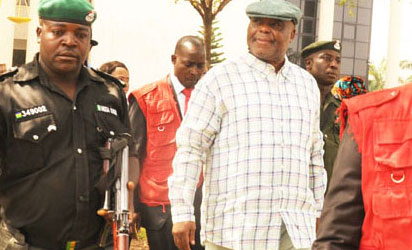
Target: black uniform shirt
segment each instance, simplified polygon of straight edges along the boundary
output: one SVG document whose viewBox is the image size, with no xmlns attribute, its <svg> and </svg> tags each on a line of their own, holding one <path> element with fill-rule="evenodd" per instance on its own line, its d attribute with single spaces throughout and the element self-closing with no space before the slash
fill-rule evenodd
<svg viewBox="0 0 412 250">
<path fill-rule="evenodd" d="M 0 205 L 4 207 L 6 222 L 11 226 L 18 229 L 26 236 L 26 240 L 30 245 L 50 249 L 64 249 L 67 241 L 77 240 L 81 246 L 86 246 L 97 242 L 98 235 L 104 222 L 95 212 L 101 207 L 102 199 L 94 186 L 100 178 L 102 171 L 102 161 L 97 147 L 103 147 L 108 136 L 128 132 L 129 124 L 127 112 L 127 103 L 123 92 L 113 79 L 97 73 L 90 69 L 82 68 L 74 100 L 70 99 L 48 79 L 38 63 L 37 56 L 34 61 L 19 68 L 17 73 L 6 76 L 0 82 L 0 155 L 1 161 L 0 190 Z"/>
</svg>

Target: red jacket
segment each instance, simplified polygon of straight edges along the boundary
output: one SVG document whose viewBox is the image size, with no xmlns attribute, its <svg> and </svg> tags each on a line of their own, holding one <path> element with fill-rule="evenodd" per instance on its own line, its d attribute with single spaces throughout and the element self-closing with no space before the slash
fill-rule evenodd
<svg viewBox="0 0 412 250">
<path fill-rule="evenodd" d="M 171 204 L 168 197 L 168 177 L 173 173 L 172 165 L 172 161 L 176 151 L 175 134 L 181 123 L 181 116 L 178 108 L 178 104 L 175 99 L 172 88 L 166 78 L 162 80 L 145 86 L 131 93 L 136 99 L 146 119 L 147 135 L 146 156 L 142 164 L 139 182 L 139 197 L 141 202 L 149 206 L 163 206 Z"/>
<path fill-rule="evenodd" d="M 348 121 L 362 157 L 362 193 L 365 215 L 362 227 L 362 235 L 359 249 L 365 250 L 412 249 L 412 239 L 411 235 L 412 229 L 412 83 L 402 87 L 371 93 L 361 98 L 353 98 L 345 100 L 342 109 L 349 114 Z"/>
</svg>

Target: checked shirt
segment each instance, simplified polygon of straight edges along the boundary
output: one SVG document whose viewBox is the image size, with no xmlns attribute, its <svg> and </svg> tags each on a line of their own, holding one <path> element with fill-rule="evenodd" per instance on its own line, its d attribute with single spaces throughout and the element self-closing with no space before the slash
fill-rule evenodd
<svg viewBox="0 0 412 250">
<path fill-rule="evenodd" d="M 189 102 L 189 108 L 176 137 L 178 149 L 173 164 L 174 172 L 169 180 L 173 222 L 194 221 L 192 204 L 196 186 L 202 167 L 204 175 L 203 198 L 201 215 L 202 221 L 202 241 L 210 241 L 217 245 L 233 249 L 278 249 L 281 224 L 283 220 L 295 248 L 310 247 L 315 237 L 315 219 L 320 216 L 326 184 L 326 177 L 323 165 L 323 141 L 319 126 L 319 91 L 315 80 L 309 73 L 286 60 L 281 70 L 276 74 L 273 66 L 262 61 L 248 53 L 238 58 L 215 67 L 207 73 L 197 85 Z"/>
</svg>

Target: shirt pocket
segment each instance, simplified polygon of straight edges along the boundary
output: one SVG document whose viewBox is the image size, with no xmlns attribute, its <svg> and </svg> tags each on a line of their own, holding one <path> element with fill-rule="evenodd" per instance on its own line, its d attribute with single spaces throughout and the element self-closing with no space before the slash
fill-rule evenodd
<svg viewBox="0 0 412 250">
<path fill-rule="evenodd" d="M 98 101 L 96 106 L 97 108 L 94 115 L 96 122 L 96 129 L 100 137 L 99 137 L 101 141 L 97 142 L 99 146 L 104 145 L 108 138 L 112 138 L 120 134 L 129 133 L 129 130 L 125 122 L 121 120 L 121 105 L 118 100 L 114 97 L 104 97 L 99 101 Z"/>
<path fill-rule="evenodd" d="M 152 150 L 148 150 L 148 156 L 153 159 L 158 160 L 168 160 L 174 157 L 176 145 L 175 144 L 175 138 L 177 129 L 180 123 L 179 118 L 173 110 L 170 100 L 161 100 L 149 103 L 148 108 L 147 119 L 148 127 L 147 125 L 148 144 Z"/>
<path fill-rule="evenodd" d="M 375 168 L 377 176 L 376 180 L 379 186 L 373 196 L 372 205 L 374 214 L 384 219 L 400 218 L 412 216 L 412 120 L 384 120 L 380 121 L 375 121 L 373 125 L 373 135 L 374 141 L 373 156 L 376 163 Z"/>
<path fill-rule="evenodd" d="M 43 143 L 49 135 L 57 130 L 56 123 L 53 114 L 48 113 L 42 116 L 24 120 L 22 121 L 15 121 L 13 124 L 13 134 L 14 142 L 8 152 L 8 159 L 20 159 L 18 165 L 13 167 L 10 171 L 19 175 L 25 175 L 37 169 L 43 168 L 45 163 L 44 158 Z"/>
<path fill-rule="evenodd" d="M 388 167 L 396 169 L 407 168 L 412 168 L 412 120 L 390 120 L 388 121 L 375 121 L 373 129 L 374 129 L 373 135 L 375 140 L 374 147 L 374 158 L 377 163 L 378 161 L 378 170 L 386 170 Z"/>
<path fill-rule="evenodd" d="M 412 215 L 412 210 L 411 205 L 412 197 L 412 193 L 402 188 L 392 188 L 390 189 L 382 190 L 377 192 L 373 194 L 372 203 L 373 213 L 382 219 L 389 219 L 411 217 Z"/>
</svg>

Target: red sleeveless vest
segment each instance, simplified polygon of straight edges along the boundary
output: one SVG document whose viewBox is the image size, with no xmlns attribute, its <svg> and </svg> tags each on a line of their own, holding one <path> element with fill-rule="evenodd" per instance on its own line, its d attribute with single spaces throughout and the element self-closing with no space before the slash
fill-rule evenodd
<svg viewBox="0 0 412 250">
<path fill-rule="evenodd" d="M 401 250 L 412 249 L 412 113 L 412 83 L 402 87 L 375 92 L 359 98 L 355 97 L 344 101 L 342 110 L 348 113 L 348 121 L 362 157 L 362 192 L 365 214 L 362 230 L 362 236 L 359 250 L 385 250 L 394 249 Z"/>
<path fill-rule="evenodd" d="M 175 134 L 181 123 L 181 117 L 178 109 L 178 105 L 174 97 L 173 91 L 166 78 L 158 82 L 152 83 L 132 92 L 132 94 L 136 99 L 145 117 L 147 130 L 146 156 L 142 164 L 139 181 L 139 197 L 141 202 L 149 206 L 167 205 L 171 204 L 168 197 L 168 177 L 173 173 L 172 162 L 176 151 Z"/>
</svg>

